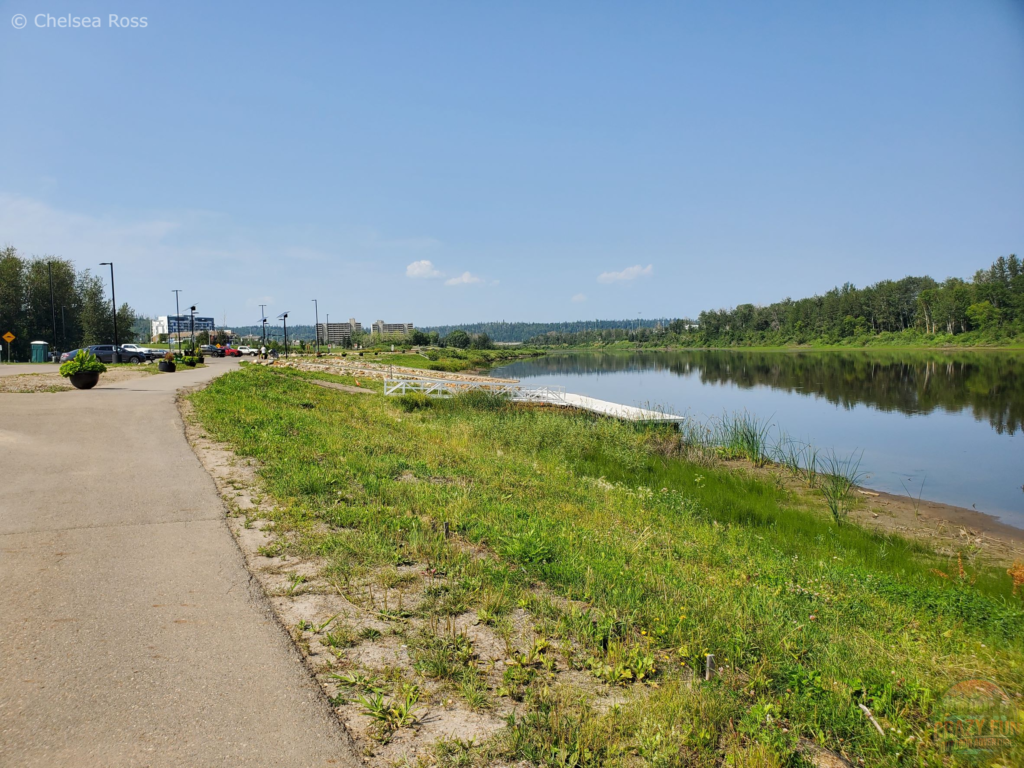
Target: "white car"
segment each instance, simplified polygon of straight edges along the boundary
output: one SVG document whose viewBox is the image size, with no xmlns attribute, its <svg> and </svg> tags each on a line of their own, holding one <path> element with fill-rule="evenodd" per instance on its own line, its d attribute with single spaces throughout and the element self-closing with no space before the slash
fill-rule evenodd
<svg viewBox="0 0 1024 768">
<path fill-rule="evenodd" d="M 121 348 L 123 352 L 137 353 L 145 357 L 146 359 L 151 360 L 163 357 L 167 350 L 141 347 L 135 344 L 122 344 Z"/>
<path fill-rule="evenodd" d="M 258 354 L 258 350 L 247 346 L 241 346 L 236 349 L 243 355 L 248 355 L 255 356 Z"/>
</svg>

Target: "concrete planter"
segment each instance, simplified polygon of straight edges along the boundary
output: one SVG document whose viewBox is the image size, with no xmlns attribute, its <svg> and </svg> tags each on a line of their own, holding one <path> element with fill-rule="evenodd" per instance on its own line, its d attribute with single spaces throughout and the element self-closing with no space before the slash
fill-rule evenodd
<svg viewBox="0 0 1024 768">
<path fill-rule="evenodd" d="M 101 374 L 97 372 L 79 372 L 68 377 L 74 388 L 81 389 L 89 389 L 95 387 L 98 382 Z"/>
</svg>

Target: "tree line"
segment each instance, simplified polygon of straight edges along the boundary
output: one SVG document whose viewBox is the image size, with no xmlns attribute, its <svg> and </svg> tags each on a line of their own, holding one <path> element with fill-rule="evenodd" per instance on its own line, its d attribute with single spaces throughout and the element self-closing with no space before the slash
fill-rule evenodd
<svg viewBox="0 0 1024 768">
<path fill-rule="evenodd" d="M 1024 266 L 1016 255 L 998 258 L 989 268 L 978 270 L 970 280 L 952 277 L 940 283 L 929 276 L 885 280 L 860 289 L 848 282 L 821 295 L 795 300 L 789 298 L 764 306 L 747 303 L 728 309 L 702 311 L 696 321 L 679 318 L 653 328 L 633 329 L 628 323 L 616 329 L 551 332 L 533 338 L 529 342 L 544 345 L 572 345 L 629 341 L 640 344 L 695 346 L 772 346 L 792 344 L 945 343 L 959 344 L 996 343 L 1024 335 Z"/>
<path fill-rule="evenodd" d="M 10 331 L 16 338 L 11 346 L 12 360 L 30 360 L 31 341 L 47 341 L 53 351 L 65 351 L 94 344 L 114 342 L 112 307 L 110 295 L 100 276 L 92 274 L 88 269 L 77 271 L 70 260 L 54 257 L 22 257 L 13 246 L 0 249 L 0 337 Z M 117 310 L 118 342 L 123 343 L 136 341 L 138 314 L 126 303 L 122 303 Z M 3 342 L 6 361 L 7 343 Z"/>
</svg>

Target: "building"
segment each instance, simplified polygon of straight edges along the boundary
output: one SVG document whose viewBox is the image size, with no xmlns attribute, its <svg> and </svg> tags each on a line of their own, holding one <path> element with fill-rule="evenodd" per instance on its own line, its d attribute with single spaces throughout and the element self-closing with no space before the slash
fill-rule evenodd
<svg viewBox="0 0 1024 768">
<path fill-rule="evenodd" d="M 351 339 L 353 335 L 362 333 L 362 324 L 351 317 L 348 322 L 342 323 L 321 323 L 317 326 L 317 330 L 320 340 L 332 344 L 342 344 L 346 341 Z"/>
<path fill-rule="evenodd" d="M 393 336 L 391 335 L 403 336 L 411 333 L 414 329 L 414 323 L 386 323 L 382 320 L 378 320 L 373 323 L 372 332 L 382 336 Z"/>
<path fill-rule="evenodd" d="M 193 327 L 192 323 L 193 319 L 195 332 L 216 330 L 215 319 L 211 317 L 207 317 L 184 315 L 162 316 L 152 321 L 152 335 L 154 339 L 161 334 L 184 334 L 191 333 Z"/>
</svg>

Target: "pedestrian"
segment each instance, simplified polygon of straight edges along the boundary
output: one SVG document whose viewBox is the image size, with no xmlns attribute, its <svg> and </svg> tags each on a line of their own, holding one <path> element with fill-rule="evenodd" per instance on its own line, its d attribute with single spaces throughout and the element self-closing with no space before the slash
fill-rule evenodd
<svg viewBox="0 0 1024 768">
<path fill-rule="evenodd" d="M 260 353 L 261 359 L 266 359 L 266 348 L 264 344 L 260 349 Z"/>
</svg>

